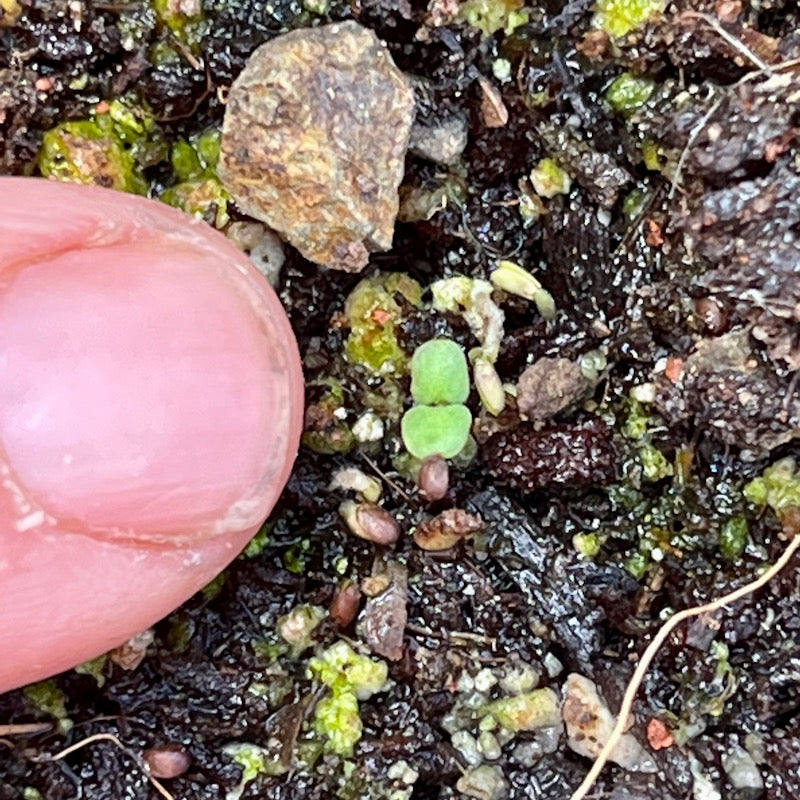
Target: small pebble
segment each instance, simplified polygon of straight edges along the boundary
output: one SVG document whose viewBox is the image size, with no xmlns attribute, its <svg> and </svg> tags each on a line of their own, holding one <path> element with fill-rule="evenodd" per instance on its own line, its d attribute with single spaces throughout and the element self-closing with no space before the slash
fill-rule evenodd
<svg viewBox="0 0 800 800">
<path fill-rule="evenodd" d="M 595 759 L 608 740 L 614 727 L 616 720 L 600 696 L 594 683 L 583 676 L 573 673 L 567 679 L 562 714 L 567 729 L 568 745 L 573 751 L 588 758 Z M 626 733 L 621 736 L 610 756 L 610 760 L 626 769 L 633 771 L 650 772 L 655 771 L 655 765 L 652 759 L 632 734 Z"/>
<path fill-rule="evenodd" d="M 423 459 L 418 478 L 418 484 L 423 495 L 428 501 L 434 502 L 445 497 L 449 488 L 449 467 L 447 462 L 441 455 L 435 454 Z"/>
<path fill-rule="evenodd" d="M 191 758 L 184 748 L 179 745 L 168 744 L 163 746 L 155 747 L 145 750 L 143 756 L 149 772 L 154 777 L 158 779 L 169 779 L 177 777 L 185 773 L 191 765 Z"/>
<path fill-rule="evenodd" d="M 365 268 L 370 253 L 390 249 L 399 205 L 398 188 L 404 173 L 404 161 L 414 115 L 414 97 L 408 80 L 393 62 L 386 48 L 372 31 L 352 21 L 296 30 L 276 37 L 257 48 L 231 88 L 225 112 L 218 174 L 242 211 L 272 227 L 307 258 L 319 264 L 351 272 Z"/>
<path fill-rule="evenodd" d="M 425 550 L 434 551 L 446 550 L 452 548 L 462 539 L 475 534 L 483 529 L 484 525 L 480 517 L 459 509 L 447 509 L 429 521 L 419 525 L 414 534 L 414 541 L 416 545 Z"/>
<path fill-rule="evenodd" d="M 361 538 L 382 545 L 390 545 L 396 542 L 400 534 L 400 528 L 394 517 L 384 509 L 376 504 L 367 502 L 359 503 L 351 501 L 344 501 L 340 506 L 339 511 L 352 533 Z"/>
<path fill-rule="evenodd" d="M 459 780 L 456 785 L 456 789 L 468 797 L 478 800 L 501 800 L 508 796 L 509 786 L 502 771 L 498 766 L 480 765 L 466 772 Z"/>
<path fill-rule="evenodd" d="M 358 586 L 354 581 L 349 580 L 342 583 L 337 589 L 331 602 L 330 611 L 330 616 L 337 625 L 342 628 L 349 626 L 355 618 L 358 612 L 361 596 L 361 592 Z"/>
</svg>

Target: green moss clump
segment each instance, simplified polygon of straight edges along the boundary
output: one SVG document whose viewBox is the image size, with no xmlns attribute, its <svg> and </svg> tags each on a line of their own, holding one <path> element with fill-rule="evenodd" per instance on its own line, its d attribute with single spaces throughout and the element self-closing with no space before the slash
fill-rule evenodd
<svg viewBox="0 0 800 800">
<path fill-rule="evenodd" d="M 153 0 L 152 6 L 159 21 L 169 29 L 176 39 L 188 46 L 194 51 L 198 49 L 202 39 L 208 30 L 208 24 L 203 13 L 202 3 L 189 0 Z"/>
<path fill-rule="evenodd" d="M 230 197 L 220 182 L 215 178 L 209 178 L 204 180 L 181 183 L 166 189 L 162 194 L 160 198 L 163 202 L 187 213 L 201 218 L 218 229 L 223 227 L 229 222 L 228 205 Z"/>
<path fill-rule="evenodd" d="M 766 506 L 770 508 L 779 516 L 790 508 L 800 508 L 800 474 L 798 474 L 795 461 L 791 458 L 784 458 L 763 471 L 762 476 L 753 480 L 744 487 L 744 495 L 747 500 L 757 506 Z"/>
<path fill-rule="evenodd" d="M 655 88 L 655 83 L 652 79 L 638 77 L 629 72 L 625 72 L 616 78 L 606 91 L 605 98 L 614 111 L 624 116 L 630 114 L 642 106 L 651 96 Z"/>
<path fill-rule="evenodd" d="M 615 37 L 621 37 L 639 28 L 656 16 L 664 11 L 666 0 L 598 0 L 595 9 L 594 26 L 600 28 Z"/>
<path fill-rule="evenodd" d="M 202 219 L 218 228 L 224 227 L 229 222 L 228 205 L 231 198 L 217 177 L 216 170 L 219 159 L 220 139 L 220 130 L 215 128 L 193 136 L 186 140 L 178 140 L 171 149 L 170 158 L 174 174 L 178 182 L 164 191 L 160 198 L 164 202 Z"/>
<path fill-rule="evenodd" d="M 136 194 L 146 194 L 149 187 L 142 170 L 164 159 L 166 151 L 163 135 L 148 111 L 125 100 L 115 100 L 106 113 L 95 113 L 88 119 L 62 123 L 45 133 L 37 164 L 43 176 L 62 181 L 98 185 Z"/>
<path fill-rule="evenodd" d="M 104 115 L 91 120 L 64 123 L 45 133 L 38 160 L 38 166 L 43 176 L 67 182 L 94 184 L 136 194 L 146 194 L 147 185 L 138 169 L 132 153 L 116 138 L 110 118 Z"/>
<path fill-rule="evenodd" d="M 397 341 L 396 324 L 403 312 L 398 296 L 413 306 L 420 307 L 422 291 L 419 283 L 402 273 L 391 273 L 364 279 L 352 290 L 345 303 L 345 310 L 351 331 L 346 343 L 346 355 L 350 362 L 363 367 L 377 375 L 392 374 L 400 377 L 407 371 L 408 357 Z"/>
<path fill-rule="evenodd" d="M 749 536 L 749 526 L 746 518 L 742 516 L 738 516 L 730 519 L 725 522 L 720 529 L 718 542 L 720 551 L 724 557 L 734 560 L 740 557 L 746 546 Z"/>
<path fill-rule="evenodd" d="M 504 727 L 514 732 L 535 730 L 539 728 L 550 727 L 560 724 L 561 720 L 560 704 L 559 699 L 555 692 L 549 688 L 543 688 L 497 700 L 489 704 L 483 709 L 482 714 L 491 716 Z"/>
<path fill-rule="evenodd" d="M 385 663 L 356 653 L 346 642 L 340 640 L 309 661 L 309 674 L 330 689 L 330 695 L 319 702 L 315 708 L 314 727 L 316 732 L 324 737 L 324 749 L 344 757 L 351 757 L 354 745 L 359 741 L 363 729 L 357 702 L 387 688 L 388 669 Z"/>
<path fill-rule="evenodd" d="M 485 36 L 490 36 L 502 29 L 506 34 L 510 34 L 518 27 L 529 22 L 529 12 L 524 8 L 525 0 L 466 0 L 461 6 L 456 21 L 464 21 L 482 31 Z"/>
<path fill-rule="evenodd" d="M 530 174 L 530 179 L 534 189 L 539 196 L 550 199 L 560 194 L 567 194 L 571 186 L 571 180 L 568 174 L 551 158 L 544 158 L 533 168 Z"/>
<path fill-rule="evenodd" d="M 26 699 L 37 711 L 48 714 L 57 720 L 59 733 L 66 734 L 73 726 L 73 722 L 69 719 L 66 708 L 66 698 L 64 694 L 58 687 L 55 681 L 51 679 L 26 686 L 23 692 Z"/>
</svg>

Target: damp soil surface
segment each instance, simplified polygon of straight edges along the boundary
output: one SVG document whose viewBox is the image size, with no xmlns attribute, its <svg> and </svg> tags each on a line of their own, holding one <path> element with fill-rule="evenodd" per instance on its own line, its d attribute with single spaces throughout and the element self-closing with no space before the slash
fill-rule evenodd
<svg viewBox="0 0 800 800">
<path fill-rule="evenodd" d="M 289 30 L 352 18 L 376 32 L 414 86 L 420 131 L 466 130 L 465 147 L 442 163 L 420 148 L 408 154 L 393 248 L 374 255 L 361 275 L 320 269 L 287 245 L 278 288 L 298 336 L 308 386 L 306 435 L 290 482 L 258 541 L 211 586 L 156 626 L 141 659 L 107 658 L 34 687 L 0 696 L 0 798 L 187 799 L 457 798 L 564 800 L 591 766 L 559 723 L 504 717 L 496 703 L 549 687 L 561 698 L 571 672 L 589 678 L 614 712 L 638 658 L 669 613 L 709 600 L 754 578 L 785 546 L 778 514 L 792 498 L 800 414 L 796 377 L 800 362 L 800 15 L 793 0 L 677 0 L 622 33 L 600 13 L 616 3 L 552 0 L 534 3 L 395 0 L 138 2 L 0 0 L 0 173 L 63 176 L 71 155 L 53 155 L 54 128 L 70 147 L 88 130 L 57 128 L 70 120 L 93 124 L 119 101 L 130 116 L 100 132 L 121 139 L 125 156 L 109 164 L 108 145 L 92 150 L 97 182 L 189 204 L 177 186 L 206 182 L 190 208 L 221 229 L 248 221 L 214 182 L 212 157 L 187 170 L 174 155 L 221 126 L 226 91 L 256 46 Z M 710 798 L 789 800 L 800 793 L 800 565 L 795 561 L 766 588 L 732 606 L 679 627 L 662 647 L 639 693 L 629 732 L 643 748 L 638 770 L 608 765 L 592 795 L 623 800 Z M 508 389 L 503 412 L 490 414 L 473 385 L 467 404 L 474 418 L 470 451 L 450 461 L 448 479 L 419 478 L 400 437 L 400 416 L 411 403 L 406 359 L 427 339 L 449 336 L 469 351 L 481 344 L 465 308 L 434 307 L 431 283 L 460 274 L 474 290 L 504 259 L 525 267 L 552 297 L 556 313 L 509 291 L 493 290 L 489 304 L 505 315 L 493 369 Z M 389 672 L 379 691 L 356 702 L 346 675 L 327 683 L 318 664 L 341 642 Z M 341 512 L 343 500 L 365 503 L 341 472 L 356 469 L 379 494 L 380 513 L 354 532 Z M 536 184 L 545 159 L 555 161 L 558 192 Z M 770 494 L 756 480 L 777 463 L 781 485 Z M 449 548 L 423 549 L 420 538 L 453 534 Z M 367 297 L 367 318 L 354 309 L 353 291 Z M 547 380 L 519 380 L 534 363 Z M 162 793 L 148 778 L 148 764 L 161 774 Z M 371 347 L 395 354 L 386 369 Z"/>
</svg>

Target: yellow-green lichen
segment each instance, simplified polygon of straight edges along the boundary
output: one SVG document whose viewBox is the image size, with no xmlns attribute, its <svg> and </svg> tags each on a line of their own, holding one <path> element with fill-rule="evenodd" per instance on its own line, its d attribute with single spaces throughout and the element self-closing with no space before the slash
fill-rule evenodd
<svg viewBox="0 0 800 800">
<path fill-rule="evenodd" d="M 655 82 L 648 78 L 639 77 L 629 72 L 624 72 L 613 81 L 606 91 L 605 98 L 613 110 L 618 113 L 624 115 L 630 114 L 642 106 L 651 96 L 655 88 Z"/>
<path fill-rule="evenodd" d="M 363 367 L 377 375 L 403 375 L 407 369 L 408 355 L 400 346 L 397 338 L 396 323 L 401 319 L 403 310 L 399 301 L 403 299 L 412 306 L 420 306 L 422 290 L 417 282 L 403 273 L 391 273 L 364 279 L 352 290 L 345 303 L 345 311 L 351 331 L 346 343 L 346 355 L 350 362 Z"/>
<path fill-rule="evenodd" d="M 490 702 L 482 711 L 482 715 L 493 717 L 503 727 L 514 732 L 535 730 L 539 728 L 557 726 L 561 721 L 560 703 L 558 696 L 552 689 L 543 688 Z"/>
<path fill-rule="evenodd" d="M 531 170 L 530 179 L 534 189 L 539 196 L 550 199 L 560 194 L 567 194 L 571 187 L 571 180 L 568 174 L 551 158 L 544 158 Z"/>
<path fill-rule="evenodd" d="M 467 0 L 460 5 L 457 21 L 463 21 L 481 30 L 485 36 L 490 36 L 501 30 L 510 35 L 518 27 L 528 22 L 530 17 L 529 11 L 524 8 L 525 0 Z"/>
<path fill-rule="evenodd" d="M 97 185 L 137 194 L 147 194 L 148 184 L 143 175 L 143 169 L 162 160 L 167 153 L 163 137 L 152 116 L 144 109 L 122 99 L 112 103 L 105 113 L 95 113 L 88 119 L 63 123 L 45 132 L 37 163 L 42 176 L 63 181 Z"/>
<path fill-rule="evenodd" d="M 642 26 L 664 11 L 666 4 L 666 0 L 597 0 L 593 22 L 594 26 L 603 30 L 615 37 L 622 37 Z"/>
<path fill-rule="evenodd" d="M 385 663 L 356 653 L 345 641 L 338 641 L 309 661 L 309 675 L 330 689 L 330 694 L 318 703 L 315 710 L 314 727 L 316 733 L 323 737 L 325 749 L 342 757 L 351 757 L 354 745 L 359 741 L 363 729 L 357 701 L 367 699 L 373 694 L 387 689 L 388 669 Z"/>
<path fill-rule="evenodd" d="M 198 0 L 153 0 L 153 8 L 159 21 L 168 28 L 176 39 L 193 50 L 197 50 L 209 27 L 204 17 L 202 3 Z"/>
<path fill-rule="evenodd" d="M 753 480 L 744 487 L 745 498 L 754 505 L 762 507 L 766 506 L 779 516 L 791 508 L 800 508 L 800 475 L 797 471 L 796 464 L 793 458 L 787 457 L 777 462 L 764 470 L 762 476 Z"/>
<path fill-rule="evenodd" d="M 170 159 L 174 174 L 178 182 L 164 191 L 160 199 L 164 202 L 202 219 L 218 228 L 224 227 L 229 222 L 228 207 L 231 198 L 215 174 L 219 158 L 220 138 L 220 129 L 213 128 L 191 137 L 187 140 L 180 139 L 171 148 Z"/>
</svg>

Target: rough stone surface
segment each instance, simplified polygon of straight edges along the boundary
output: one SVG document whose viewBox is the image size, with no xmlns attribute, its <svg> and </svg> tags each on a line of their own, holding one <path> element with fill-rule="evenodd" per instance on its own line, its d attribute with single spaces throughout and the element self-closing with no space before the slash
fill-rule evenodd
<svg viewBox="0 0 800 800">
<path fill-rule="evenodd" d="M 569 746 L 574 752 L 592 759 L 596 758 L 609 739 L 615 724 L 615 719 L 598 693 L 594 683 L 581 675 L 573 673 L 569 675 L 566 683 L 562 715 L 566 726 Z M 619 739 L 610 756 L 610 760 L 626 769 L 634 771 L 651 772 L 656 770 L 652 759 L 631 733 L 625 733 Z"/>
<path fill-rule="evenodd" d="M 583 375 L 578 365 L 568 359 L 544 357 L 538 360 L 523 372 L 518 382 L 518 407 L 522 418 L 532 420 L 544 420 L 554 416 L 561 411 L 577 403 L 587 392 L 591 385 Z"/>
<path fill-rule="evenodd" d="M 414 97 L 409 84 L 375 34 L 352 21 L 290 32 L 259 47 L 232 86 L 224 120 L 219 175 L 241 209 L 275 229 L 305 256 L 318 264 L 357 272 L 365 266 L 370 252 L 390 249 L 398 206 L 398 194 L 414 111 Z"/>
</svg>

